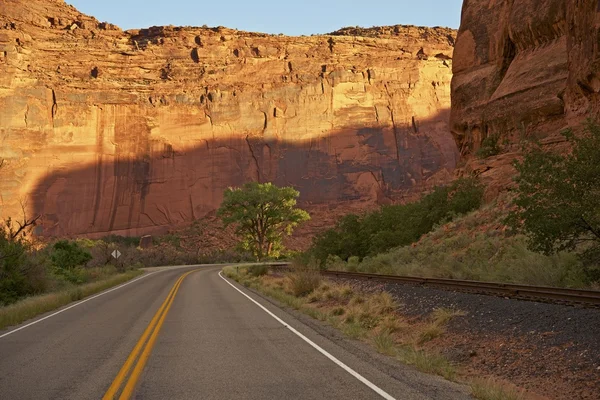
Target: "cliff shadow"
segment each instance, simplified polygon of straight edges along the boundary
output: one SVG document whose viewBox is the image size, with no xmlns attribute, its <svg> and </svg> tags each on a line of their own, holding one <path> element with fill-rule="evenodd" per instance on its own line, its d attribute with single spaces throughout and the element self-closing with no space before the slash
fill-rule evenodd
<svg viewBox="0 0 600 400">
<path fill-rule="evenodd" d="M 184 148 L 165 142 L 150 141 L 138 146 L 135 153 L 119 151 L 119 147 L 112 153 L 94 154 L 96 160 L 84 166 L 56 170 L 46 175 L 34 185 L 29 202 L 35 215 L 43 215 L 37 235 L 48 236 L 90 235 L 101 236 L 110 233 L 133 235 L 161 232 L 173 227 L 188 223 L 215 211 L 221 203 L 223 192 L 228 187 L 239 186 L 249 181 L 270 182 L 280 186 L 292 186 L 301 192 L 299 203 L 303 206 L 360 202 L 382 204 L 400 200 L 409 193 L 419 192 L 430 181 L 449 179 L 458 159 L 458 151 L 447 127 L 448 109 L 428 120 L 418 121 L 403 127 L 361 127 L 344 129 L 308 139 L 289 141 L 252 135 L 243 135 L 212 139 L 199 139 L 198 144 L 190 148 Z M 132 124 L 127 129 L 136 129 Z"/>
</svg>

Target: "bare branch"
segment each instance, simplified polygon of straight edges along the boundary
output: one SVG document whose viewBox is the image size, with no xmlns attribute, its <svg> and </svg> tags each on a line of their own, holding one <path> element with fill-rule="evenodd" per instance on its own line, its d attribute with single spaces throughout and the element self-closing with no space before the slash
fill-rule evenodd
<svg viewBox="0 0 600 400">
<path fill-rule="evenodd" d="M 600 239 L 600 231 L 599 231 L 592 226 L 591 225 L 582 215 L 580 218 L 581 220 L 584 224 L 585 228 L 595 236 L 596 236 L 597 239 Z"/>
<path fill-rule="evenodd" d="M 41 214 L 36 216 L 33 218 L 28 218 L 25 207 L 25 203 L 21 202 L 22 216 L 22 221 L 16 221 L 17 226 L 18 224 L 18 229 L 14 230 L 12 227 L 11 221 L 5 221 L 5 226 L 7 226 L 9 231 L 8 233 L 11 240 L 15 240 L 20 235 L 26 232 L 26 230 L 37 225 L 37 221 L 41 218 Z"/>
</svg>

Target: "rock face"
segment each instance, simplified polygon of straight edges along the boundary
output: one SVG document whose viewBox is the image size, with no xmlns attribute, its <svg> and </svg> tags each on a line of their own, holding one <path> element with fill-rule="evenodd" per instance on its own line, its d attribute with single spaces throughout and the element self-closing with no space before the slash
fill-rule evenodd
<svg viewBox="0 0 600 400">
<path fill-rule="evenodd" d="M 566 127 L 579 125 L 586 116 L 597 116 L 599 112 L 600 72 L 600 3 L 596 0 L 509 0 L 505 1 L 465 0 L 454 56 L 453 66 L 451 128 L 462 155 L 467 155 L 478 149 L 483 139 L 494 134 L 510 143 L 516 143 L 523 137 L 534 133 L 541 136 L 551 135 Z"/>
<path fill-rule="evenodd" d="M 156 27 L 126 32 L 82 14 L 61 0 L 3 0 L 0 5 L 0 158 L 6 159 L 0 184 L 3 217 L 20 212 L 19 200 L 25 201 L 30 214 L 43 214 L 40 235 L 98 234 L 141 234 L 192 221 L 217 209 L 224 189 L 253 179 L 298 187 L 303 204 L 382 203 L 399 198 L 436 179 L 444 179 L 455 166 L 458 152 L 448 128 L 454 30 L 396 26 L 362 31 L 343 30 L 329 35 L 305 37 L 272 36 L 220 28 Z"/>
</svg>

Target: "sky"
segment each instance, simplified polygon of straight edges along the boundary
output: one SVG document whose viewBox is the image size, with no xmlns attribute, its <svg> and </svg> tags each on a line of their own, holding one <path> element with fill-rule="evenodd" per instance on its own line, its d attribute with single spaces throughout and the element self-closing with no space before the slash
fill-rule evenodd
<svg viewBox="0 0 600 400">
<path fill-rule="evenodd" d="M 459 27 L 462 0 L 302 0 L 298 1 L 272 0 L 213 0 L 209 1 L 191 0 L 65 0 L 69 4 L 74 6 L 81 12 L 93 16 L 102 22 L 110 22 L 124 29 L 145 28 L 156 25 L 195 26 L 223 26 L 240 30 L 275 34 L 304 35 L 328 33 L 347 26 L 357 26 L 365 27 L 401 24 L 405 25 Z"/>
</svg>

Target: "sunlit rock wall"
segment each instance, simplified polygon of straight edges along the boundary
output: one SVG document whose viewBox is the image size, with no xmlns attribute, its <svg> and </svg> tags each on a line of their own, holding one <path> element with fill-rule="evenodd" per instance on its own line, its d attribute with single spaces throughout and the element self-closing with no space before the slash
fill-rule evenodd
<svg viewBox="0 0 600 400">
<path fill-rule="evenodd" d="M 382 204 L 419 191 L 425 184 L 448 179 L 459 155 L 449 130 L 450 86 L 455 31 L 440 28 L 390 27 L 356 31 L 350 29 L 323 36 L 289 37 L 249 33 L 226 29 L 160 27 L 126 32 L 82 14 L 59 0 L 5 1 L 0 2 L 0 158 L 7 160 L 0 174 L 0 215 L 18 215 L 22 201 L 29 214 L 42 214 L 41 235 L 56 235 L 120 233 L 139 234 L 184 224 L 212 212 L 220 203 L 224 188 L 254 180 L 298 187 L 303 204 Z"/>
</svg>

